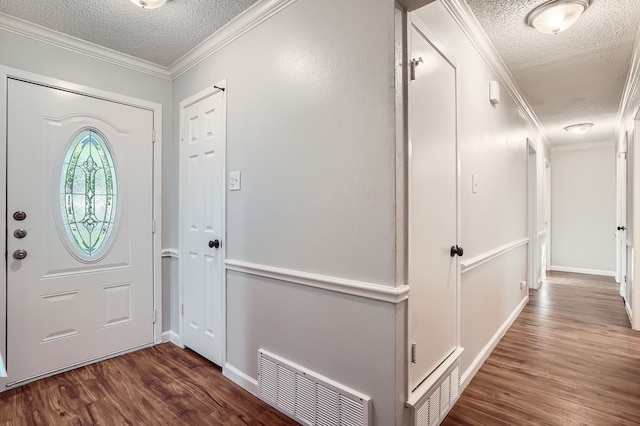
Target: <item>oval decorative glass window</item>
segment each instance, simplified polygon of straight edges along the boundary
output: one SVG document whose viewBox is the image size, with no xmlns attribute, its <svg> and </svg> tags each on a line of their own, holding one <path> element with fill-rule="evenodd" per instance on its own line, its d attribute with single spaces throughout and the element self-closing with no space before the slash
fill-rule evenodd
<svg viewBox="0 0 640 426">
<path fill-rule="evenodd" d="M 80 257 L 87 260 L 95 260 L 105 251 L 115 224 L 118 190 L 114 162 L 105 138 L 94 129 L 84 129 L 75 135 L 66 153 L 62 167 L 60 181 L 60 207 L 62 215 L 62 222 L 66 231 L 67 245 Z"/>
</svg>

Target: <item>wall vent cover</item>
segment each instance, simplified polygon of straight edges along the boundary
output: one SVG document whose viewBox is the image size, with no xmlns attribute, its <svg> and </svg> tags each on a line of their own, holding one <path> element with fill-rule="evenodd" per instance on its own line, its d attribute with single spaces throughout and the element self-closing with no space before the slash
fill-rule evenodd
<svg viewBox="0 0 640 426">
<path fill-rule="evenodd" d="M 421 400 L 421 401 L 415 408 L 415 426 L 430 426 L 439 425 L 444 419 L 459 397 L 460 391 L 459 365 L 455 364 L 441 379 L 437 385 L 433 386 Z"/>
<path fill-rule="evenodd" d="M 258 350 L 259 360 L 258 395 L 261 399 L 304 425 L 315 426 L 369 426 L 371 401 L 369 397 L 361 394 L 343 385 L 264 350 Z"/>
</svg>

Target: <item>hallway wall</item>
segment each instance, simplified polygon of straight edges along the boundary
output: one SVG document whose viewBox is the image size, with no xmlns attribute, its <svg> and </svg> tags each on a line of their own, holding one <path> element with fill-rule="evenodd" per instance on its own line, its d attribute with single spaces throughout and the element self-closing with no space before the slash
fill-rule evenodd
<svg viewBox="0 0 640 426">
<path fill-rule="evenodd" d="M 552 222 L 551 270 L 613 276 L 616 269 L 616 197 L 615 144 L 606 142 L 604 146 L 579 146 L 574 149 L 556 149 L 552 151 Z"/>
<path fill-rule="evenodd" d="M 173 86 L 173 140 L 179 141 L 179 102 L 226 78 L 227 171 L 242 171 L 242 190 L 227 193 L 226 283 L 227 311 L 226 361 L 223 372 L 255 392 L 258 378 L 257 349 L 263 348 L 372 397 L 374 404 L 374 425 L 393 425 L 403 410 L 402 386 L 404 371 L 396 371 L 396 362 L 405 362 L 401 331 L 396 330 L 397 322 L 403 322 L 404 302 L 394 303 L 341 293 L 341 283 L 349 282 L 392 293 L 396 286 L 395 217 L 395 72 L 394 61 L 395 3 L 391 0 L 374 1 L 298 0 L 177 78 Z M 337 291 L 314 288 L 300 283 L 299 275 L 331 283 Z M 173 301 L 173 331 L 178 329 L 177 299 Z M 172 157 L 177 170 L 179 145 L 173 145 Z M 251 264 L 251 273 L 228 264 Z M 278 269 L 277 278 L 264 271 Z"/>
</svg>

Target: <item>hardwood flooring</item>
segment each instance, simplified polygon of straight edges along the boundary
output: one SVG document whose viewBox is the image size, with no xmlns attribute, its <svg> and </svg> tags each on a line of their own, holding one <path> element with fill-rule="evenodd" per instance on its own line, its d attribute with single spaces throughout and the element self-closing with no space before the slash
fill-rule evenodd
<svg viewBox="0 0 640 426">
<path fill-rule="evenodd" d="M 614 282 L 609 278 L 571 274 L 552 273 L 539 291 L 531 291 L 530 302 L 471 382 L 443 424 L 448 425 L 516 426 L 525 425 L 640 425 L 640 333 L 632 331 Z M 0 394 L 0 426 L 37 425 L 162 425 L 288 426 L 297 424 L 222 376 L 220 369 L 194 353 L 167 343 L 50 377 Z"/>
<path fill-rule="evenodd" d="M 465 390 L 442 425 L 603 425 L 640 425 L 640 333 L 632 330 L 613 278 L 563 273 L 550 273 L 540 290 L 531 290 L 529 303 Z"/>
<path fill-rule="evenodd" d="M 285 426 L 297 424 L 222 376 L 220 369 L 189 350 L 183 350 L 170 343 L 166 343 L 40 380 L 0 394 L 0 426 L 28 425 L 166 425 Z"/>
</svg>

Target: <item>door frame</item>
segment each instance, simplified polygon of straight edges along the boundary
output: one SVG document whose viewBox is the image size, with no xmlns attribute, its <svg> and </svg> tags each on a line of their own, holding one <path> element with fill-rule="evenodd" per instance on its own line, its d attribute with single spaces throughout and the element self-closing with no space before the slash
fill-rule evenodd
<svg viewBox="0 0 640 426">
<path fill-rule="evenodd" d="M 226 245 L 227 240 L 226 235 L 227 230 L 226 223 L 226 209 L 227 193 L 226 189 L 227 163 L 226 153 L 227 145 L 226 113 L 227 97 L 226 93 L 227 81 L 225 78 L 181 101 L 179 105 L 179 135 L 183 135 L 185 130 L 183 127 L 184 111 L 187 106 L 221 91 L 222 95 L 222 139 L 221 144 L 222 154 L 222 177 L 221 181 L 222 189 L 222 212 L 221 221 L 222 243 L 220 247 L 221 256 L 222 322 L 222 363 L 223 372 L 226 367 L 226 339 L 227 335 L 226 320 Z M 183 238 L 183 207 L 181 186 L 184 179 L 184 169 L 180 165 L 182 157 L 182 137 L 179 136 L 179 180 L 178 184 L 179 190 L 179 222 L 178 249 L 179 257 L 178 280 L 178 303 L 179 335 L 177 344 L 184 349 L 184 318 L 182 314 L 183 296 L 183 264 L 182 260 L 183 250 L 182 244 Z"/>
<path fill-rule="evenodd" d="M 527 216 L 529 241 L 528 258 L 528 267 L 529 289 L 538 289 L 540 284 L 539 279 L 541 275 L 537 272 L 540 268 L 541 259 L 539 255 L 538 218 L 538 162 L 537 151 L 534 143 L 527 137 L 527 179 L 528 183 L 527 186 L 528 212 Z"/>
<path fill-rule="evenodd" d="M 153 304 L 155 315 L 153 327 L 153 339 L 155 344 L 161 343 L 162 327 L 162 267 L 161 263 L 162 221 L 162 198 L 155 194 L 162 194 L 162 104 L 156 103 L 120 94 L 43 76 L 38 74 L 0 65 L 0 78 L 2 82 L 0 86 L 0 122 L 0 164 L 6 165 L 7 139 L 8 80 L 12 78 L 39 85 L 46 86 L 81 95 L 149 110 L 153 112 L 153 124 L 155 139 L 153 150 L 153 213 L 154 229 L 152 246 L 153 254 Z M 0 354 L 3 360 L 6 359 L 7 349 L 7 285 L 6 262 L 0 262 Z M 6 173 L 0 173 L 0 211 L 6 211 L 7 183 Z M 6 220 L 0 220 L 0 235 L 6 235 Z M 0 377 L 0 393 L 6 389 L 7 379 Z M 3 252 L 7 251 L 6 239 L 2 241 Z M 113 357 L 113 353 L 105 358 Z"/>
</svg>

